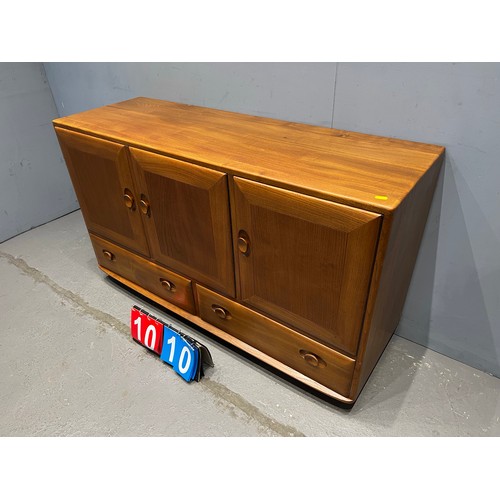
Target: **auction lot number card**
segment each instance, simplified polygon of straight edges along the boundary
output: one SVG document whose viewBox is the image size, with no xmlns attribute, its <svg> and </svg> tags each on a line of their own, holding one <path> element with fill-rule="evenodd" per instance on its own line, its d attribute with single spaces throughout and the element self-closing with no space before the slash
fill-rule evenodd
<svg viewBox="0 0 500 500">
<path fill-rule="evenodd" d="M 207 347 L 191 337 L 170 325 L 166 325 L 163 321 L 153 316 L 146 311 L 134 305 L 131 310 L 131 335 L 134 340 L 159 355 L 161 360 L 170 365 L 187 382 L 194 380 L 199 381 L 204 374 L 203 365 L 214 366 L 211 355 Z"/>
<path fill-rule="evenodd" d="M 163 339 L 163 330 L 164 326 L 162 322 L 161 322 L 135 306 L 131 309 L 131 330 L 132 338 L 139 342 L 141 344 L 159 355 L 161 354 Z"/>
<path fill-rule="evenodd" d="M 198 365 L 198 359 L 199 355 L 198 350 L 177 332 L 165 325 L 164 328 L 164 342 L 162 352 L 160 357 L 165 362 L 171 365 L 177 373 L 187 381 L 193 380 L 196 376 Z"/>
</svg>

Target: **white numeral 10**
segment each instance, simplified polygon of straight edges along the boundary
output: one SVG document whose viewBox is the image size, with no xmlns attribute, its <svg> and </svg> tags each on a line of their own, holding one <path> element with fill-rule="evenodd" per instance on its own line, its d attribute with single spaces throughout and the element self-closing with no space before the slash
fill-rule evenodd
<svg viewBox="0 0 500 500">
<path fill-rule="evenodd" d="M 183 346 L 179 357 L 178 366 L 179 372 L 182 374 L 186 373 L 191 363 L 191 353 L 187 346 Z M 167 342 L 171 347 L 171 348 L 168 360 L 171 363 L 173 363 L 175 351 L 176 338 L 173 335 Z"/>
<path fill-rule="evenodd" d="M 148 348 L 153 349 L 156 343 L 156 329 L 154 325 L 149 325 L 146 330 L 145 334 L 144 343 Z M 141 333 L 141 317 L 139 316 L 134 322 L 135 325 L 137 325 L 137 337 L 140 342 L 142 342 Z"/>
</svg>

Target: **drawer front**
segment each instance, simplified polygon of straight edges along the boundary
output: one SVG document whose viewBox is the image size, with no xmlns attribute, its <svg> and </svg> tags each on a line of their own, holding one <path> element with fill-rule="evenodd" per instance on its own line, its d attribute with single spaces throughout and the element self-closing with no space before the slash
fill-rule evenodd
<svg viewBox="0 0 500 500">
<path fill-rule="evenodd" d="M 191 281 L 125 250 L 94 235 L 90 235 L 98 263 L 103 267 L 112 271 L 146 289 L 160 297 L 194 314 L 195 310 L 194 299 Z"/>
<path fill-rule="evenodd" d="M 206 321 L 290 367 L 327 387 L 343 395 L 348 396 L 355 362 L 354 360 L 272 320 L 235 302 L 219 295 L 197 284 L 196 290 L 201 318 Z"/>
</svg>

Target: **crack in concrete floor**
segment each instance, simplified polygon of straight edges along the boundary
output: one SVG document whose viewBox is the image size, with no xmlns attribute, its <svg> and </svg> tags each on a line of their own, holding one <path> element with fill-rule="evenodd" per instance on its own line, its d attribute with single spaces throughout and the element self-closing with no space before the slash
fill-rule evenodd
<svg viewBox="0 0 500 500">
<path fill-rule="evenodd" d="M 106 324 L 126 337 L 130 343 L 134 343 L 130 336 L 129 326 L 111 315 L 92 306 L 81 297 L 73 292 L 59 285 L 48 276 L 30 265 L 23 259 L 0 250 L 0 256 L 10 264 L 16 267 L 25 275 L 30 277 L 37 283 L 42 283 L 49 287 L 55 294 L 73 304 L 82 312 L 102 324 Z M 230 409 L 236 408 L 250 419 L 255 421 L 258 425 L 275 434 L 286 437 L 291 436 L 305 436 L 303 433 L 291 426 L 280 423 L 268 416 L 240 395 L 224 385 L 214 380 L 204 379 L 202 385 L 226 409 L 230 411 L 233 416 L 238 417 L 238 414 Z"/>
</svg>

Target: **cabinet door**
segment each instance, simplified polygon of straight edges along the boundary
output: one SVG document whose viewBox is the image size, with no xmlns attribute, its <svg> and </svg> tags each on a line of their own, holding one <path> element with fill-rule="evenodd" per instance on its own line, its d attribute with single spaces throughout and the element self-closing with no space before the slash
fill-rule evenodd
<svg viewBox="0 0 500 500">
<path fill-rule="evenodd" d="M 381 215 L 246 180 L 234 178 L 234 202 L 233 225 L 238 268 L 238 296 L 242 301 L 323 342 L 351 354 L 355 354 L 361 327 L 378 237 Z"/>
<path fill-rule="evenodd" d="M 119 144 L 63 129 L 55 128 L 69 172 L 88 230 L 94 233 L 145 255 L 149 253 L 141 217 L 138 209 L 134 186 L 128 159 L 127 148 Z"/>
<path fill-rule="evenodd" d="M 131 148 L 133 170 L 140 192 L 140 203 L 152 256 L 158 262 L 228 295 L 234 296 L 234 265 L 231 238 L 227 178 L 226 174 L 157 154 Z"/>
</svg>

